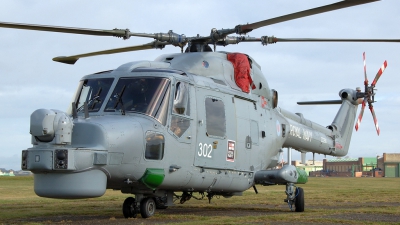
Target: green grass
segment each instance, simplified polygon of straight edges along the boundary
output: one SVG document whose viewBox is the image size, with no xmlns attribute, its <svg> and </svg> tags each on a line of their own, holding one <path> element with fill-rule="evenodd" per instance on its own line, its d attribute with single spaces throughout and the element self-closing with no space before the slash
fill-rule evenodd
<svg viewBox="0 0 400 225">
<path fill-rule="evenodd" d="M 252 188 L 245 192 L 242 196 L 237 196 L 230 198 L 213 198 L 210 205 L 206 199 L 200 201 L 193 199 L 182 205 L 178 203 L 174 207 L 157 211 L 155 216 L 146 220 L 139 218 L 127 220 L 123 218 L 121 209 L 122 203 L 127 196 L 117 191 L 107 190 L 106 194 L 99 198 L 75 200 L 63 200 L 43 198 L 36 196 L 33 190 L 33 177 L 0 177 L 0 224 L 20 223 L 27 224 L 73 223 L 82 218 L 89 224 L 96 224 L 91 219 L 104 223 L 108 222 L 115 223 L 133 222 L 138 223 L 150 223 L 203 224 L 228 224 L 271 223 L 336 224 L 397 224 L 400 220 L 400 179 L 396 178 L 309 178 L 308 184 L 300 185 L 305 191 L 305 212 L 301 213 L 290 212 L 287 204 L 283 202 L 285 186 L 256 186 L 260 194 L 255 194 Z M 54 219 L 62 215 L 61 221 Z"/>
</svg>

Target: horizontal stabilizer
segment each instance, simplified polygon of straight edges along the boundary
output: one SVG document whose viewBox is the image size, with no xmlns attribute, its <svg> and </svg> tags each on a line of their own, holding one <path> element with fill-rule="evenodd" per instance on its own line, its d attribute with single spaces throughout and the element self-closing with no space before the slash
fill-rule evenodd
<svg viewBox="0 0 400 225">
<path fill-rule="evenodd" d="M 332 104 L 342 104 L 342 100 L 325 100 L 321 101 L 311 101 L 297 102 L 298 105 L 315 105 Z"/>
</svg>

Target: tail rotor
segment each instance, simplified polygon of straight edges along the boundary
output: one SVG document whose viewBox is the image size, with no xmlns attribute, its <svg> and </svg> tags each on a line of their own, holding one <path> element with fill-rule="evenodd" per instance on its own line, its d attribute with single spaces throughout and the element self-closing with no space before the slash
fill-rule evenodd
<svg viewBox="0 0 400 225">
<path fill-rule="evenodd" d="M 378 135 L 380 134 L 380 130 L 376 116 L 375 112 L 373 108 L 373 103 L 375 102 L 374 98 L 376 89 L 375 88 L 377 82 L 387 66 L 387 61 L 385 60 L 383 64 L 379 70 L 370 86 L 369 87 L 369 82 L 367 77 L 366 68 L 366 61 L 365 52 L 363 53 L 364 71 L 364 77 L 365 75 L 364 85 L 365 89 L 364 92 L 361 92 L 361 89 L 358 95 L 359 98 L 363 98 L 361 110 L 357 120 L 357 122 L 355 126 L 356 131 L 358 131 L 364 112 L 365 107 L 368 102 L 368 104 L 369 108 L 373 117 L 374 122 L 376 130 Z"/>
</svg>

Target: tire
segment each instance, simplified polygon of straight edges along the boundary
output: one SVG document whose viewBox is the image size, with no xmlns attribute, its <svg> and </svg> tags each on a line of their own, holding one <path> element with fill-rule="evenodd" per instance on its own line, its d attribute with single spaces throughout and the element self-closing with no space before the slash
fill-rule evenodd
<svg viewBox="0 0 400 225">
<path fill-rule="evenodd" d="M 295 206 L 295 211 L 298 212 L 304 212 L 304 192 L 303 188 L 297 187 L 296 191 Z"/>
<path fill-rule="evenodd" d="M 135 198 L 131 197 L 127 197 L 129 198 L 126 198 L 123 204 L 122 211 L 123 209 L 123 214 L 125 218 L 134 218 L 136 217 L 135 206 Z"/>
<path fill-rule="evenodd" d="M 156 208 L 156 204 L 153 198 L 144 198 L 141 202 L 140 207 L 140 211 L 142 218 L 147 218 L 153 216 L 155 213 Z"/>
<path fill-rule="evenodd" d="M 156 205 L 156 209 L 167 209 L 168 207 L 169 206 L 165 206 L 166 202 L 165 200 L 164 202 L 165 198 L 166 197 L 156 197 L 154 198 Z"/>
</svg>

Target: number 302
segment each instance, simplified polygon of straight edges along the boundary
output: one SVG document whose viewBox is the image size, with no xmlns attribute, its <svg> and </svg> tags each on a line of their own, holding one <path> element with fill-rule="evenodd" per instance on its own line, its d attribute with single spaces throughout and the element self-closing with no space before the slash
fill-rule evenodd
<svg viewBox="0 0 400 225">
<path fill-rule="evenodd" d="M 201 157 L 212 158 L 212 155 L 211 154 L 213 149 L 211 144 L 209 144 L 203 143 L 205 144 L 199 143 L 199 149 L 197 153 L 199 154 L 197 155 Z"/>
</svg>

